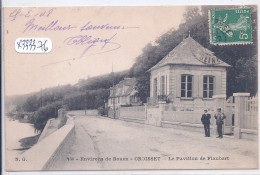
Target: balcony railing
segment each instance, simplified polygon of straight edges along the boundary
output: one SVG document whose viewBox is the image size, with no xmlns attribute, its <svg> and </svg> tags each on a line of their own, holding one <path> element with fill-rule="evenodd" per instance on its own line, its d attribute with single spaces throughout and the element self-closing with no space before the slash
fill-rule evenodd
<svg viewBox="0 0 260 175">
<path fill-rule="evenodd" d="M 166 103 L 167 99 L 167 96 L 165 95 L 159 95 L 158 97 L 157 95 L 158 101 L 165 101 Z"/>
<path fill-rule="evenodd" d="M 157 105 L 159 101 L 160 102 L 167 102 L 167 96 L 165 95 L 159 95 L 156 97 L 148 97 L 147 100 L 147 104 L 151 106 Z"/>
</svg>

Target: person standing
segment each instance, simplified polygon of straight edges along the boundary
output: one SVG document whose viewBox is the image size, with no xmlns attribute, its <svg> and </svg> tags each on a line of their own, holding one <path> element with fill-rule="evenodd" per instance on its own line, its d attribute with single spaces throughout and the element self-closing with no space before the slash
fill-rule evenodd
<svg viewBox="0 0 260 175">
<path fill-rule="evenodd" d="M 204 126 L 205 136 L 206 137 L 210 137 L 210 120 L 211 116 L 212 115 L 208 114 L 208 110 L 206 109 L 205 108 L 204 113 L 201 118 L 201 121 Z"/>
<path fill-rule="evenodd" d="M 219 136 L 216 138 L 223 138 L 222 127 L 224 123 L 224 119 L 227 117 L 224 115 L 225 114 L 221 112 L 221 108 L 219 108 L 218 107 L 217 112 L 214 116 L 216 120 L 217 129 L 218 133 Z"/>
</svg>

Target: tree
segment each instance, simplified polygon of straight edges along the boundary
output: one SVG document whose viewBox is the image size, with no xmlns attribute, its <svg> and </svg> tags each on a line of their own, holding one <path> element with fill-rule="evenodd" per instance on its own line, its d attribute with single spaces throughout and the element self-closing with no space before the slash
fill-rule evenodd
<svg viewBox="0 0 260 175">
<path fill-rule="evenodd" d="M 194 6 L 189 6 L 188 8 L 187 6 L 185 13 L 183 14 L 184 20 L 187 22 L 185 23 L 189 22 L 194 21 L 195 18 L 201 18 L 200 11 L 198 7 Z"/>
<path fill-rule="evenodd" d="M 23 105 L 22 107 L 24 111 L 31 112 L 33 112 L 37 110 L 40 106 L 39 102 L 36 95 L 35 95 L 28 97 L 26 101 Z"/>
<path fill-rule="evenodd" d="M 137 85 L 136 83 L 138 93 L 137 95 L 139 96 L 141 101 L 145 103 L 146 101 L 147 103 L 147 97 L 149 97 L 150 91 L 150 77 L 148 73 L 144 74 L 143 75 L 138 77 L 136 80 L 137 80 Z"/>
<path fill-rule="evenodd" d="M 258 83 L 257 78 L 257 57 L 256 55 L 250 59 L 246 58 L 242 58 L 238 60 L 236 64 L 237 72 L 238 72 L 235 77 L 236 77 L 236 84 L 242 89 L 246 89 L 246 92 L 252 93 L 250 94 L 255 96 Z"/>
<path fill-rule="evenodd" d="M 38 130 L 43 130 L 48 120 L 48 119 L 53 118 L 57 118 L 58 112 L 57 114 L 57 110 L 61 108 L 62 106 L 62 102 L 60 101 L 56 101 L 55 103 L 49 104 L 43 107 L 40 107 L 37 112 L 36 111 L 33 115 L 33 120 L 34 128 Z"/>
</svg>

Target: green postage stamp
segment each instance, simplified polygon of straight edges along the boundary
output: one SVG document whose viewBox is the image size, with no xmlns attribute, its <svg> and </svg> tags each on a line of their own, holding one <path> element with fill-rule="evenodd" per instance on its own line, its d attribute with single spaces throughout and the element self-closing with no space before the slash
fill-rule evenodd
<svg viewBox="0 0 260 175">
<path fill-rule="evenodd" d="M 234 44 L 248 44 L 252 43 L 251 21 L 251 13 L 250 8 L 239 8 L 237 9 L 213 9 L 209 11 L 209 21 L 210 43 L 213 44 L 223 45 Z"/>
</svg>

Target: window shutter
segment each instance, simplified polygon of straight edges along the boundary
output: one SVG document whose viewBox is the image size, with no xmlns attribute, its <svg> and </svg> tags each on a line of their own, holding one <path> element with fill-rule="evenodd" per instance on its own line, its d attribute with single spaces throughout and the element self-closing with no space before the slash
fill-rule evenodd
<svg viewBox="0 0 260 175">
<path fill-rule="evenodd" d="M 198 97 L 199 95 L 199 76 L 198 75 L 194 75 L 193 78 L 193 87 L 192 91 L 193 93 L 192 97 Z"/>
<path fill-rule="evenodd" d="M 214 95 L 220 95 L 222 91 L 221 92 L 222 88 L 222 80 L 220 76 L 218 74 L 214 80 L 217 80 L 214 82 L 216 89 L 215 91 L 214 89 Z"/>
<path fill-rule="evenodd" d="M 176 76 L 176 83 L 175 81 L 176 87 L 176 97 L 181 97 L 181 76 L 182 75 L 178 74 Z"/>
<path fill-rule="evenodd" d="M 201 76 L 198 76 L 198 94 L 199 92 L 198 97 L 203 98 L 203 78 L 205 77 Z"/>
</svg>

